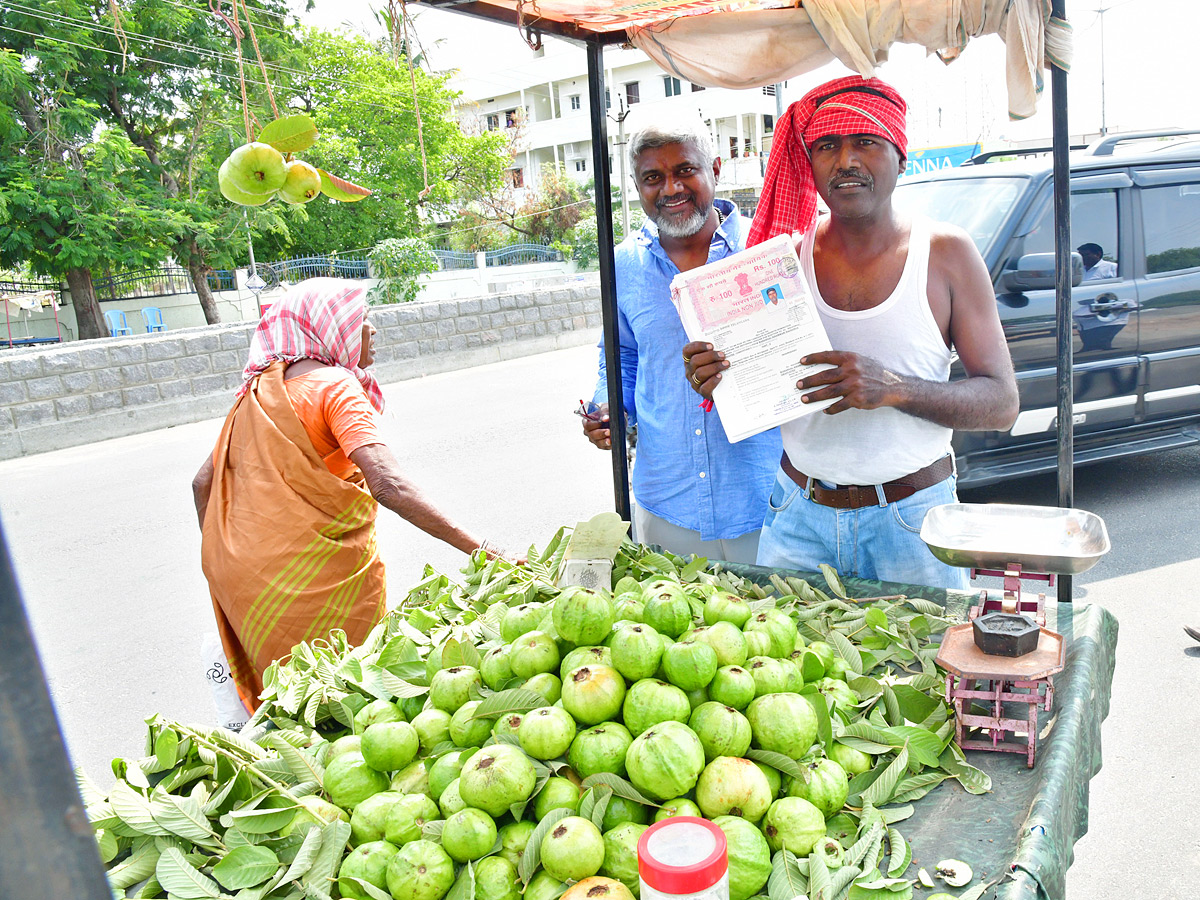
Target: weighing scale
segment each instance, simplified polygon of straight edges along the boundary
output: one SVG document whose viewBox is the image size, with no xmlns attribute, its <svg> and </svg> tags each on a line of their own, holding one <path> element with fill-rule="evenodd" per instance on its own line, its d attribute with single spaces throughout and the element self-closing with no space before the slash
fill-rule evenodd
<svg viewBox="0 0 1200 900">
<path fill-rule="evenodd" d="M 934 555 L 948 565 L 970 569 L 972 579 L 984 574 L 1004 577 L 1004 590 L 998 598 L 981 589 L 978 603 L 969 610 L 967 623 L 950 627 L 945 634 L 936 661 L 946 672 L 946 691 L 956 711 L 956 738 L 961 748 L 1024 754 L 1028 768 L 1034 767 L 1039 711 L 1050 711 L 1053 700 L 1053 676 L 1065 666 L 1065 648 L 1062 636 L 1046 627 L 1045 594 L 1022 596 L 1021 580 L 1038 580 L 1053 585 L 1055 575 L 1081 573 L 1091 568 L 1111 547 L 1103 519 L 1080 509 L 1016 505 L 955 503 L 932 508 L 924 519 L 920 536 Z M 976 642 L 977 629 L 987 638 L 988 626 L 975 620 L 995 613 L 1028 617 L 1029 626 L 1040 630 L 1035 648 L 1017 657 L 985 653 Z M 1005 623 L 1001 617 L 991 639 L 1004 639 Z M 976 701 L 989 704 L 982 713 Z"/>
</svg>

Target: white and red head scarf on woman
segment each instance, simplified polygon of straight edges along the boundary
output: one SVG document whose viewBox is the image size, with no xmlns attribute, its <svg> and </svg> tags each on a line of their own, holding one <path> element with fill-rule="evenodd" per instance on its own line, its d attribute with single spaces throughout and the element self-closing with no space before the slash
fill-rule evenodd
<svg viewBox="0 0 1200 900">
<path fill-rule="evenodd" d="M 896 89 L 879 79 L 848 76 L 822 84 L 789 106 L 775 126 L 775 136 L 766 170 L 761 198 L 746 243 L 751 247 L 778 234 L 807 233 L 816 222 L 818 198 L 808 150 L 817 140 L 830 135 L 868 134 L 880 136 L 897 147 L 902 160 L 907 157 L 906 104 Z"/>
<path fill-rule="evenodd" d="M 358 282 L 333 278 L 311 278 L 295 285 L 265 313 L 254 334 L 238 397 L 247 390 L 251 381 L 276 361 L 294 362 L 301 359 L 310 359 L 349 370 L 360 382 L 373 406 L 379 411 L 384 410 L 384 400 L 377 379 L 358 366 L 361 355 L 363 322 L 367 314 L 366 286 Z"/>
</svg>

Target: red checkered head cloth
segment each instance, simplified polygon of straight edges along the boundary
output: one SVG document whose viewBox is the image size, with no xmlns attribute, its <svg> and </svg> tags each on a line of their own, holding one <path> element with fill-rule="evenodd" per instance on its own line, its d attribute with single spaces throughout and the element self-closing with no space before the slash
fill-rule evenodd
<svg viewBox="0 0 1200 900">
<path fill-rule="evenodd" d="M 906 103 L 894 88 L 877 78 L 863 79 L 858 76 L 847 76 L 823 84 L 789 106 L 775 126 L 775 137 L 766 169 L 761 197 L 746 243 L 752 246 L 779 234 L 809 231 L 816 221 L 817 195 L 809 153 L 812 144 L 827 135 L 864 134 L 878 135 L 896 146 L 903 160 L 907 156 Z"/>
<path fill-rule="evenodd" d="M 366 287 L 358 282 L 333 278 L 311 278 L 296 284 L 264 314 L 253 336 L 248 362 L 243 372 L 244 381 L 238 392 L 238 397 L 247 390 L 252 379 L 278 360 L 292 362 L 307 358 L 349 370 L 360 382 L 373 406 L 379 411 L 384 410 L 384 400 L 377 379 L 358 366 L 361 354 L 363 322 L 367 314 Z"/>
</svg>

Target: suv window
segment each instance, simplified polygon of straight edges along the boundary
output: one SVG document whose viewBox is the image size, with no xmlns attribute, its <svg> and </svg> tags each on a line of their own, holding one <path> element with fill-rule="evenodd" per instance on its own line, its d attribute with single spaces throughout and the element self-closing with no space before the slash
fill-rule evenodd
<svg viewBox="0 0 1200 900">
<path fill-rule="evenodd" d="M 1119 244 L 1117 190 L 1071 192 L 1071 248 L 1075 250 L 1084 245 L 1092 244 L 1100 248 L 1101 260 L 1085 270 L 1085 279 L 1090 281 L 1116 277 L 1116 268 L 1103 262 L 1116 263 Z M 1054 252 L 1053 204 L 1047 202 L 1033 229 L 1022 239 L 1016 240 L 1006 268 L 1015 268 L 1019 257 L 1026 254 Z M 1090 260 L 1085 258 L 1085 268 Z"/>
<path fill-rule="evenodd" d="M 926 216 L 937 221 L 947 222 L 963 228 L 971 237 L 980 253 L 985 255 L 1019 195 L 1026 188 L 1026 178 L 981 177 L 977 178 L 948 179 L 940 181 L 904 182 L 898 184 L 894 194 L 897 207 L 910 214 Z"/>
<path fill-rule="evenodd" d="M 1141 194 L 1146 266 L 1147 274 L 1156 274 L 1200 267 L 1200 184 L 1178 184 L 1159 187 L 1143 188 Z"/>
</svg>

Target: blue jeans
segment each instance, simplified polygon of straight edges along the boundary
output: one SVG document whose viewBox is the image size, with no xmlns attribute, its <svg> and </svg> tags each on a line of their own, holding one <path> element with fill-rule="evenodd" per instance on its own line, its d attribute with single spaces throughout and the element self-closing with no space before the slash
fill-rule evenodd
<svg viewBox="0 0 1200 900">
<path fill-rule="evenodd" d="M 757 564 L 764 567 L 816 571 L 821 563 L 832 565 L 842 576 L 966 590 L 970 573 L 965 569 L 948 566 L 934 557 L 919 535 L 925 513 L 932 507 L 956 501 L 954 476 L 899 501 L 852 510 L 839 510 L 815 503 L 782 469 L 778 469 L 760 539 Z"/>
</svg>

